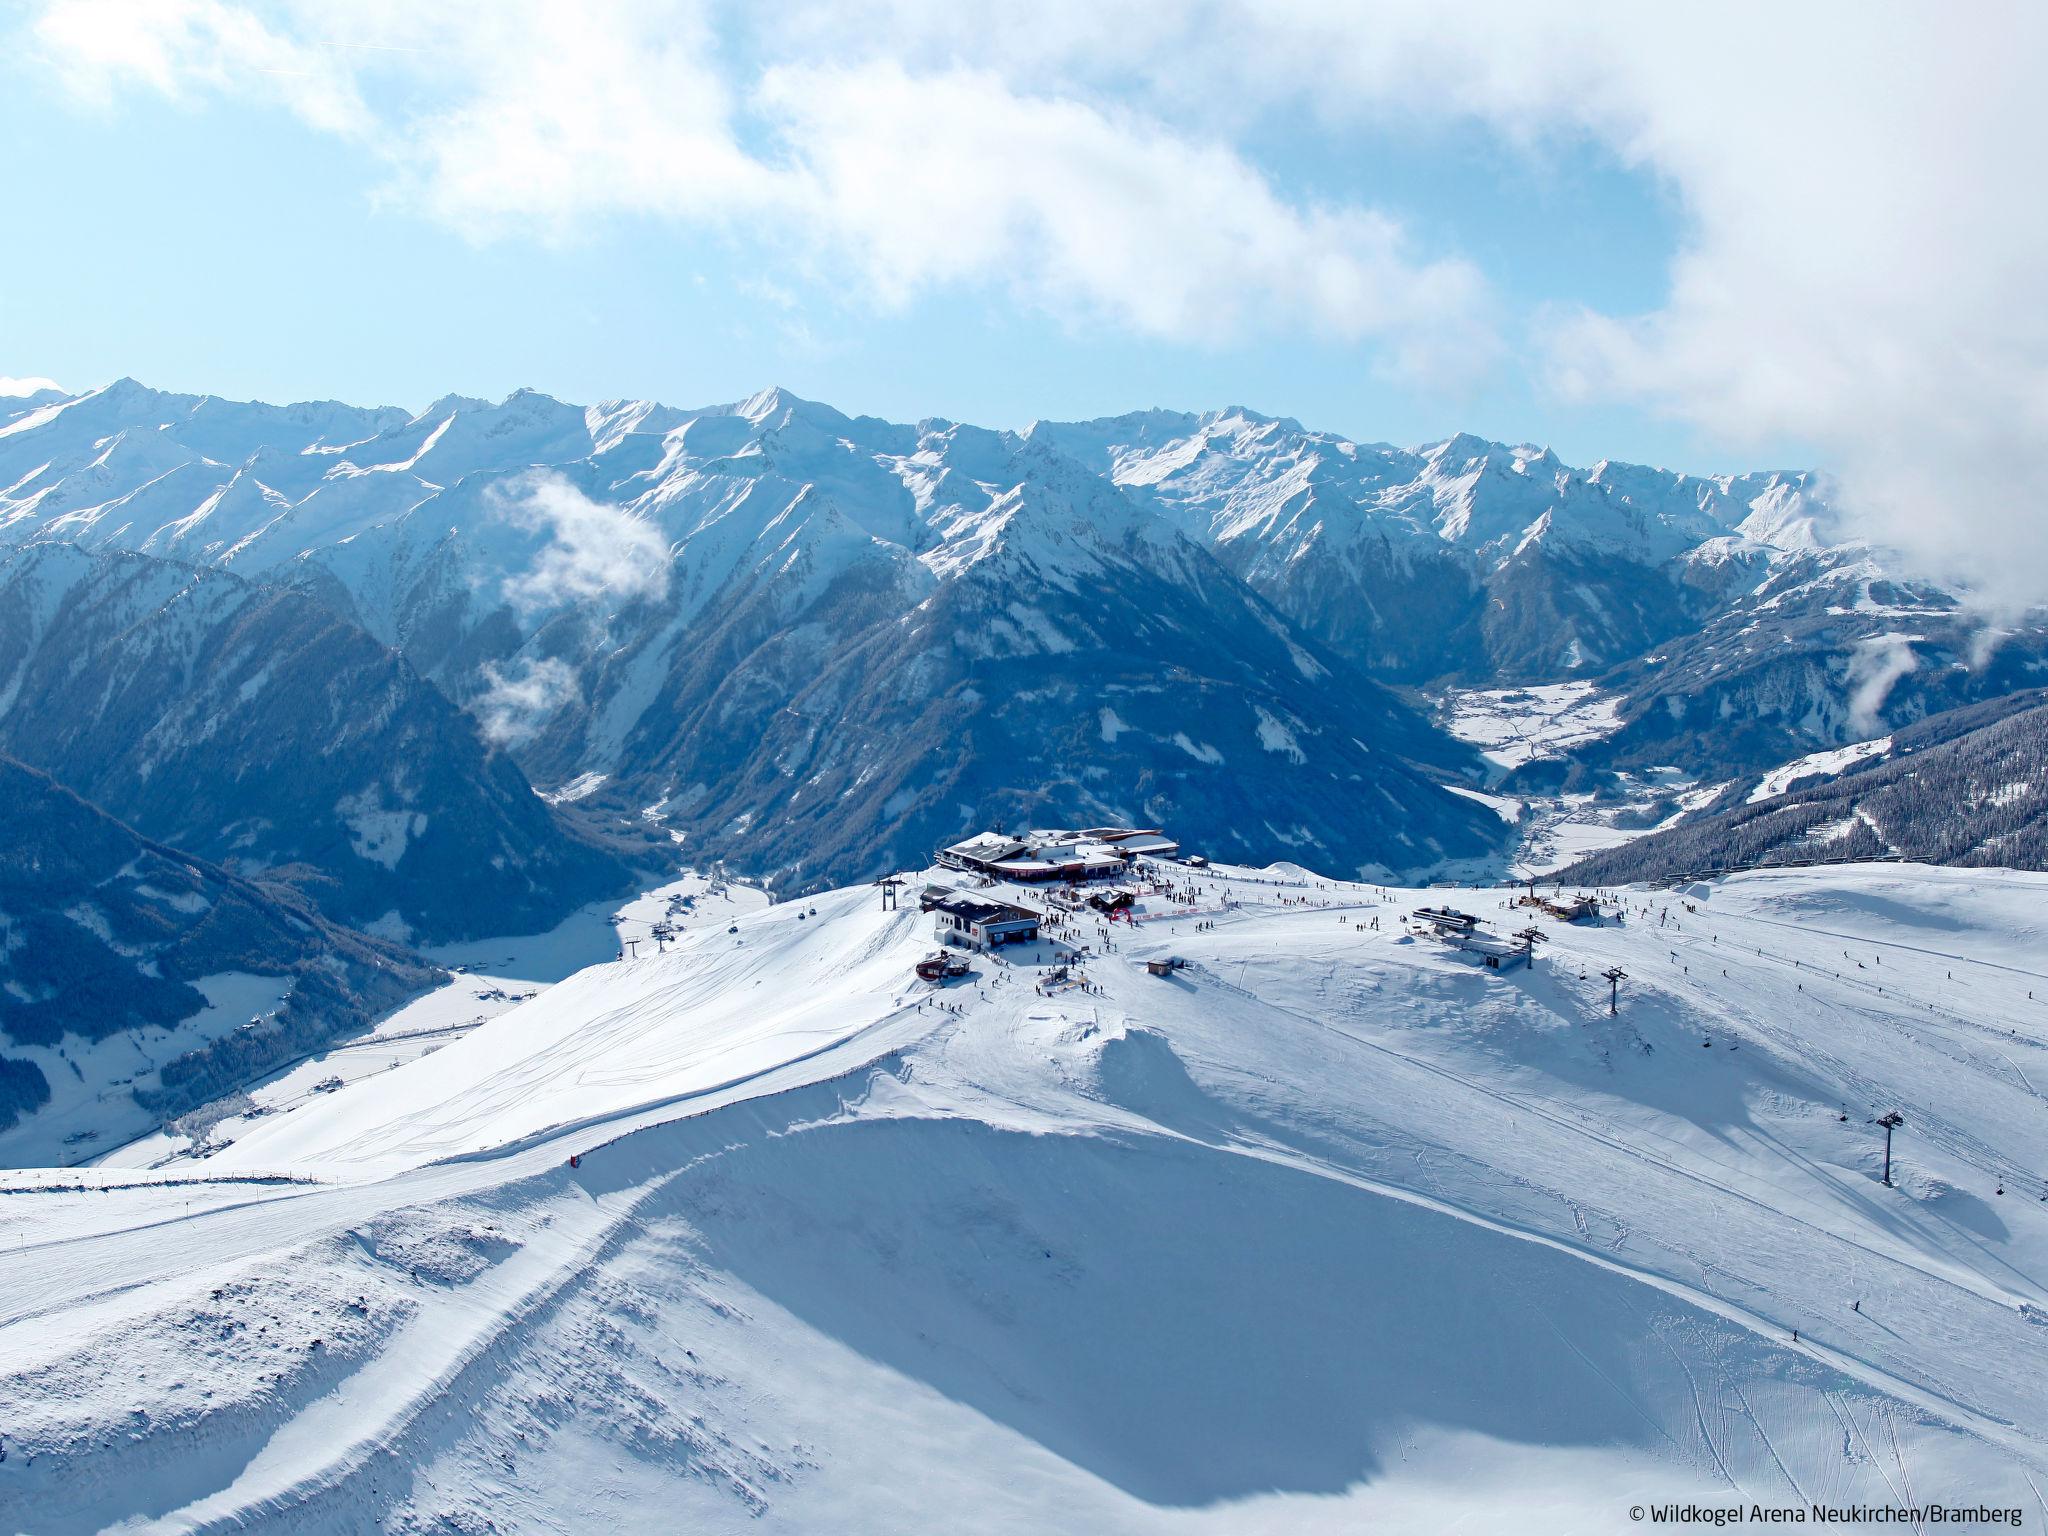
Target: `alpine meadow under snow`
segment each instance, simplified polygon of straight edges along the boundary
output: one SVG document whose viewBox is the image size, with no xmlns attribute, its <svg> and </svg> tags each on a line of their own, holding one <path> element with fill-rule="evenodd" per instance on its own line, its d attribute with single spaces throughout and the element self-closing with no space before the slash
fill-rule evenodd
<svg viewBox="0 0 2048 1536">
<path fill-rule="evenodd" d="M 0 400 L 0 1157 L 0 1379 L 0 1528 L 34 1531 L 1617 1531 L 1685 1509 L 1900 1510 L 1920 1529 L 2048 1521 L 2048 867 L 2042 618 L 1982 604 L 1842 526 L 1822 477 L 1795 471 L 1701 478 L 1461 437 L 1402 450 L 1235 408 L 995 429 L 853 417 L 775 389 L 719 407 L 446 397 L 424 411 L 232 402 L 121 383 Z"/>
</svg>

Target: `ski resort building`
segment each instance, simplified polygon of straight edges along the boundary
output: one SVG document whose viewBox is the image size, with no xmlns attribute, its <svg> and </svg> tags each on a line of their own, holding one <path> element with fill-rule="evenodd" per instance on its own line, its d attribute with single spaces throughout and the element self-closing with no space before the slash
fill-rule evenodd
<svg viewBox="0 0 2048 1536">
<path fill-rule="evenodd" d="M 1532 946 L 1526 942 L 1504 940 L 1490 935 L 1445 933 L 1440 935 L 1448 945 L 1469 959 L 1489 969 L 1503 971 L 1532 962 Z"/>
<path fill-rule="evenodd" d="M 1592 896 L 1583 894 L 1567 897 L 1561 894 L 1551 897 L 1531 895 L 1517 899 L 1518 904 L 1533 908 L 1565 922 L 1599 921 L 1600 913 L 1598 900 Z"/>
<path fill-rule="evenodd" d="M 1411 920 L 1432 928 L 1439 936 L 1458 935 L 1471 935 L 1476 930 L 1477 916 L 1447 907 L 1440 908 L 1422 907 L 1411 913 Z"/>
<path fill-rule="evenodd" d="M 933 904 L 937 933 L 940 940 L 980 948 L 1035 940 L 1039 934 L 1040 914 L 1011 904 L 949 894 Z"/>
<path fill-rule="evenodd" d="M 1032 883 L 1058 881 L 1074 883 L 1119 877 L 1139 857 L 1172 857 L 1181 845 L 1156 829 L 1094 828 L 1083 830 L 1035 830 L 1016 837 L 1001 833 L 983 833 L 938 851 L 936 862 L 943 866 L 998 879 Z"/>
<path fill-rule="evenodd" d="M 1580 894 L 1569 898 L 1562 897 L 1554 898 L 1545 903 L 1545 908 L 1555 917 L 1567 922 L 1598 921 L 1600 913 L 1597 899 L 1589 895 Z"/>
</svg>

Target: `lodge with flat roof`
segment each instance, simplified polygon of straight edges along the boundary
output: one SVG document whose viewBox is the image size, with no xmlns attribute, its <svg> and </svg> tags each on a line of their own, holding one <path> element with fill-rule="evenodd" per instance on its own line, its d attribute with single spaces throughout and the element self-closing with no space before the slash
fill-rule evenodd
<svg viewBox="0 0 2048 1536">
<path fill-rule="evenodd" d="M 940 850 L 935 859 L 940 865 L 1000 879 L 1030 883 L 1056 881 L 1077 883 L 1122 875 L 1140 857 L 1171 857 L 1179 852 L 1179 843 L 1158 829 L 1100 827 L 1080 830 L 1036 830 L 1017 836 L 994 832 L 979 834 Z"/>
</svg>

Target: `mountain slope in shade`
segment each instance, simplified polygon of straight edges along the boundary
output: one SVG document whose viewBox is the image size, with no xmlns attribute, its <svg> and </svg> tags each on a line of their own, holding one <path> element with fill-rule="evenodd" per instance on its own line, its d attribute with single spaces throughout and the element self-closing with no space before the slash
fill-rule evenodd
<svg viewBox="0 0 2048 1536">
<path fill-rule="evenodd" d="M 859 562 L 808 596 L 805 565 L 786 566 L 709 610 L 713 632 L 732 646 L 712 668 L 672 678 L 636 731 L 673 719 L 670 739 L 628 738 L 629 755 L 672 766 L 659 786 L 694 841 L 720 842 L 737 834 L 798 878 L 919 860 L 975 820 L 1025 824 L 1165 823 L 1199 828 L 1204 845 L 1223 855 L 1309 850 L 1348 869 L 1435 868 L 1491 852 L 1499 826 L 1435 785 L 1467 762 L 1387 693 L 1332 655 L 1305 647 L 1282 620 L 1199 547 L 1160 527 L 1068 461 L 1029 445 L 999 465 L 1008 490 L 935 512 L 944 539 L 913 561 L 899 553 Z"/>
<path fill-rule="evenodd" d="M 1677 763 L 1711 779 L 1751 774 L 1813 751 L 1842 746 L 2048 682 L 2048 629 L 2035 614 L 2015 625 L 1994 623 L 1933 583 L 1897 578 L 1872 558 L 1803 553 L 1768 561 L 1709 546 L 1689 559 L 1700 568 L 1726 562 L 1743 568 L 1724 610 L 1698 629 L 1608 672 L 1600 684 L 1618 693 L 1622 726 L 1587 756 L 1601 766 L 1644 767 Z"/>
<path fill-rule="evenodd" d="M 2048 694 L 2035 690 L 1939 714 L 1855 749 L 1808 758 L 1754 781 L 1740 778 L 1712 805 L 1668 829 L 1592 856 L 1560 873 L 1559 879 L 1597 883 L 1666 880 L 1707 872 L 1807 863 L 1899 858 L 1932 864 L 2048 870 Z"/>
<path fill-rule="evenodd" d="M 1245 857 L 1309 852 L 1349 869 L 1440 869 L 1498 848 L 1498 819 L 1430 782 L 1464 775 L 1471 760 L 1401 701 L 1292 626 L 1196 543 L 1044 442 L 942 422 L 899 428 L 773 392 L 648 433 L 607 427 L 599 450 L 558 477 L 477 474 L 362 536 L 299 562 L 296 579 L 405 649 L 442 688 L 507 736 L 538 783 L 603 782 L 592 801 L 628 815 L 653 805 L 690 847 L 802 885 L 876 872 L 954 838 L 963 823 L 1009 818 L 1080 822 L 1170 819 Z M 544 589 L 565 544 L 605 532 L 659 578 L 575 600 Z M 536 527 L 535 501 L 573 513 L 574 526 Z"/>
<path fill-rule="evenodd" d="M 330 916 L 437 939 L 546 928 L 573 906 L 624 881 L 615 860 L 567 836 L 506 755 L 486 750 L 470 720 L 415 674 L 405 660 L 306 595 L 143 556 L 43 542 L 0 555 L 0 748 L 47 773 L 154 838 L 239 869 L 297 883 Z"/>
<path fill-rule="evenodd" d="M 340 928 L 290 890 L 263 886 L 142 837 L 40 773 L 0 756 L 0 806 L 5 808 L 5 836 L 0 838 L 0 1165 L 75 1161 L 229 1090 L 270 1066 L 387 1011 L 429 985 L 439 973 L 399 948 Z"/>
<path fill-rule="evenodd" d="M 1578 470 L 1547 451 L 1461 436 L 1411 450 L 1360 442 L 1247 411 L 1153 412 L 1004 433 L 936 420 L 907 425 L 851 416 L 778 390 L 698 411 L 617 400 L 582 409 L 524 390 L 498 403 L 448 396 L 415 415 L 323 405 L 278 408 L 157 394 L 126 382 L 0 424 L 0 534 L 167 552 L 308 593 L 404 656 L 550 791 L 573 784 L 614 826 L 652 806 L 700 850 L 761 858 L 755 869 L 811 879 L 849 878 L 925 845 L 935 828 L 1017 815 L 1049 782 L 1071 818 L 1153 804 L 1240 857 L 1312 853 L 1340 868 L 1443 868 L 1492 839 L 1484 809 L 1448 810 L 1402 778 L 1403 760 L 1454 783 L 1470 764 L 1369 681 L 1481 687 L 1580 679 L 1621 694 L 1622 729 L 1587 756 L 1601 766 L 1721 780 L 2048 678 L 2048 629 L 2029 619 L 1993 643 L 1963 600 L 1843 537 L 1821 482 L 1803 473 L 1698 477 L 1609 462 Z M 1042 503 L 1074 507 L 1095 526 L 1070 547 L 1136 550 L 1067 582 L 1055 543 L 1011 513 Z M 1110 691 L 1128 689 L 1158 706 L 1139 723 Z M 1017 662 L 992 690 L 969 673 Z M 1198 603 L 1217 608 L 1205 634 L 1187 621 Z M 877 719 L 908 744 L 891 754 Z"/>
</svg>

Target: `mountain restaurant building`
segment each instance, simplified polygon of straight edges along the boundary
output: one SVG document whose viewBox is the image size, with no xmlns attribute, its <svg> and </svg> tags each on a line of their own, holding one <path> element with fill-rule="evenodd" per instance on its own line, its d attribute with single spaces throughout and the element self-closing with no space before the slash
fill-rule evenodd
<svg viewBox="0 0 2048 1536">
<path fill-rule="evenodd" d="M 933 907 L 937 935 L 942 940 L 978 948 L 1035 940 L 1039 935 L 1040 914 L 1015 905 L 955 895 L 941 899 Z"/>
<path fill-rule="evenodd" d="M 937 862 L 943 866 L 985 875 L 992 878 L 1029 883 L 1054 882 L 1078 883 L 1119 877 L 1141 856 L 1169 856 L 1178 850 L 1178 843 L 1154 830 L 1098 828 L 1085 831 L 1039 830 L 1015 837 L 1000 833 L 983 833 L 938 851 Z"/>
</svg>

